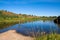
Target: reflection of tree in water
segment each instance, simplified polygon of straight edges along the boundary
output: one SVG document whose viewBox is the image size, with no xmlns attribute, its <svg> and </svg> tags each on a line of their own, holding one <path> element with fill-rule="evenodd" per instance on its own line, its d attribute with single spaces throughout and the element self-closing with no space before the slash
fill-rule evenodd
<svg viewBox="0 0 60 40">
<path fill-rule="evenodd" d="M 60 24 L 53 22 L 59 27 L 60 27 Z"/>
<path fill-rule="evenodd" d="M 58 24 L 57 25 L 60 29 L 60 24 Z"/>
<path fill-rule="evenodd" d="M 60 16 L 58 16 L 54 21 L 54 23 L 58 25 L 59 28 L 60 26 Z"/>
<path fill-rule="evenodd" d="M 54 21 L 54 23 L 60 24 L 60 16 L 58 16 Z"/>
<path fill-rule="evenodd" d="M 46 20 L 43 20 L 44 23 Z"/>
<path fill-rule="evenodd" d="M 0 22 L 0 29 L 2 29 L 6 28 L 15 24 L 18 24 L 15 22 Z"/>
<path fill-rule="evenodd" d="M 57 25 L 60 27 L 60 24 Z"/>
</svg>

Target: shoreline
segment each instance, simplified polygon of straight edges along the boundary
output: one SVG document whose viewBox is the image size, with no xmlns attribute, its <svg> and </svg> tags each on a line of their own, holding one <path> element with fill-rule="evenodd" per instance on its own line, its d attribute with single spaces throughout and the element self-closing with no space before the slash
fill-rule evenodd
<svg viewBox="0 0 60 40">
<path fill-rule="evenodd" d="M 19 34 L 15 31 L 17 30 L 10 30 L 6 32 L 0 34 L 0 40 L 33 40 L 33 38 L 28 36 L 23 36 L 25 35 Z"/>
</svg>

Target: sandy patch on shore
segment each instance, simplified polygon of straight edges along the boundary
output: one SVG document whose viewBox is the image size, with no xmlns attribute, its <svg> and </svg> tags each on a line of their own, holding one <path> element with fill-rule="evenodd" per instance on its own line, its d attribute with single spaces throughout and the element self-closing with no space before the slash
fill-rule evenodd
<svg viewBox="0 0 60 40">
<path fill-rule="evenodd" d="M 6 32 L 0 34 L 0 40 L 33 40 L 33 38 L 28 36 L 24 36 L 24 35 L 16 33 L 16 31 L 14 30 L 10 30 Z"/>
</svg>

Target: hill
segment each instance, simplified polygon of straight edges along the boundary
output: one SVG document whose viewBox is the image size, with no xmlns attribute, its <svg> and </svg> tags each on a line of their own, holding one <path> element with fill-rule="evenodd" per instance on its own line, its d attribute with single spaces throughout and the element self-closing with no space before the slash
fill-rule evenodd
<svg viewBox="0 0 60 40">
<path fill-rule="evenodd" d="M 21 20 L 19 21 L 23 20 L 21 21 L 32 20 L 36 20 L 38 17 L 39 19 L 39 17 L 31 15 L 22 14 L 18 14 L 11 12 L 10 12 L 6 10 L 0 10 L 0 21 L 9 20 Z"/>
<path fill-rule="evenodd" d="M 46 17 L 48 16 L 41 16 L 43 17 L 39 16 L 30 15 L 24 14 L 19 13 L 21 14 L 15 14 L 17 13 L 10 12 L 6 10 L 0 10 L 0 21 L 16 21 L 20 20 L 21 22 L 25 21 L 29 21 L 40 20 L 53 20 L 57 17 L 56 16 L 52 16 Z"/>
</svg>

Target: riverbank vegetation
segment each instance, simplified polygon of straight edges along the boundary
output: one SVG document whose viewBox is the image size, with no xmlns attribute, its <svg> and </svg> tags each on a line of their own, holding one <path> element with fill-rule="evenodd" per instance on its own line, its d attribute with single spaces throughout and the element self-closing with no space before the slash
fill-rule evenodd
<svg viewBox="0 0 60 40">
<path fill-rule="evenodd" d="M 46 34 L 48 35 L 44 35 L 40 37 L 36 37 L 35 40 L 60 40 L 60 34 Z"/>
<path fill-rule="evenodd" d="M 39 17 L 31 15 L 22 14 L 18 14 L 14 13 L 4 10 L 0 10 L 0 22 L 5 21 L 6 22 L 11 21 L 9 22 L 13 21 L 17 21 L 20 20 L 21 21 L 25 21 L 30 20 L 28 21 L 35 20 L 38 18 L 39 18 Z"/>
<path fill-rule="evenodd" d="M 26 21 L 30 21 L 41 20 L 52 20 L 56 18 L 56 16 L 48 16 L 50 17 L 42 16 L 38 16 L 32 15 L 20 14 L 22 13 L 17 14 L 12 12 L 10 12 L 6 10 L 0 10 L 0 22 L 16 22 L 20 20 L 22 22 Z"/>
</svg>

